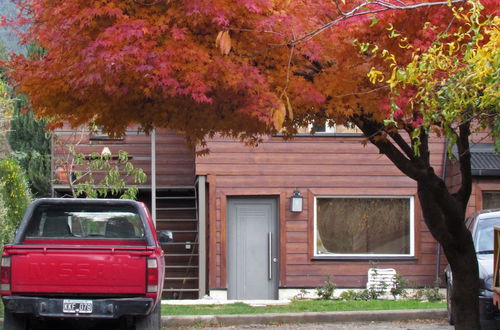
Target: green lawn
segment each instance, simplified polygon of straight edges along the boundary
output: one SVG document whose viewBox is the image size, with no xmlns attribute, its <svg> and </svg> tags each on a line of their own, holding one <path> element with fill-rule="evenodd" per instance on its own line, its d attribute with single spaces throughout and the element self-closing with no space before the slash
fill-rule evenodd
<svg viewBox="0 0 500 330">
<path fill-rule="evenodd" d="M 275 306 L 255 307 L 242 303 L 214 305 L 162 305 L 162 315 L 203 315 L 226 314 L 249 314 L 272 313 L 316 312 L 351 311 L 377 310 L 425 309 L 446 308 L 446 302 L 424 302 L 412 300 L 397 300 L 399 301 L 387 300 L 353 301 L 322 300 L 296 300 L 287 305 Z M 0 300 L 0 317 L 3 317 L 3 305 Z"/>
<path fill-rule="evenodd" d="M 322 300 L 301 300 L 292 302 L 288 305 L 276 306 L 254 307 L 243 303 L 239 303 L 220 305 L 162 305 L 162 315 L 203 315 L 226 314 L 249 314 L 272 313 L 316 312 L 353 311 L 376 310 L 426 309 L 446 308 L 446 302 L 424 302 L 412 300 L 397 300 L 399 301 L 387 300 L 353 301 Z"/>
</svg>

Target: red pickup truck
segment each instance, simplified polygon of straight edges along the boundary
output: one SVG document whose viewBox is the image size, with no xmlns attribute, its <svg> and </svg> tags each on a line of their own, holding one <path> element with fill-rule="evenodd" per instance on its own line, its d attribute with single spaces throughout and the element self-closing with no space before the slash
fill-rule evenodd
<svg viewBox="0 0 500 330">
<path fill-rule="evenodd" d="M 144 204 L 128 200 L 94 199 L 62 199 L 48 198 L 34 201 L 29 207 L 16 233 L 13 243 L 5 246 L 2 256 L 0 274 L 0 291 L 4 305 L 4 330 L 38 328 L 42 324 L 57 319 L 65 319 L 70 322 L 108 319 L 123 322 L 137 329 L 160 329 L 161 298 L 165 265 L 163 252 L 158 242 L 154 225 Z"/>
</svg>

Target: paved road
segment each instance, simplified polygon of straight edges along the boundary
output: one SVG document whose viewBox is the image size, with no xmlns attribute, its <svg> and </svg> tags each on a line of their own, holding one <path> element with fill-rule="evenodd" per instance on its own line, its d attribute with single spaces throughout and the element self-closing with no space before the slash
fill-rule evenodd
<svg viewBox="0 0 500 330">
<path fill-rule="evenodd" d="M 335 330 L 386 330 L 393 329 L 416 330 L 450 330 L 455 328 L 447 324 L 446 320 L 439 321 L 435 320 L 416 320 L 418 321 L 404 322 L 399 321 L 393 322 L 360 322 L 338 323 L 306 324 L 267 325 L 249 325 L 243 326 L 217 327 L 210 326 L 209 328 L 218 330 L 251 329 L 266 329 L 277 330 L 281 329 L 292 330 L 324 330 L 328 329 Z M 176 329 L 199 329 L 204 327 L 198 326 L 200 327 L 190 328 L 175 328 Z M 174 328 L 162 328 L 163 330 L 172 329 Z"/>
</svg>

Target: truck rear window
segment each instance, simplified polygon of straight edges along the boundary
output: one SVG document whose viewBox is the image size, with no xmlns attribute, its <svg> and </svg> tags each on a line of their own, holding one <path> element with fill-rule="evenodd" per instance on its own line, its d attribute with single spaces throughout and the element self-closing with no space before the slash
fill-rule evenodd
<svg viewBox="0 0 500 330">
<path fill-rule="evenodd" d="M 24 237 L 26 239 L 38 239 L 42 238 L 59 239 L 83 239 L 94 240 L 98 239 L 145 240 L 145 233 L 143 224 L 137 210 L 131 206 L 110 207 L 108 206 L 104 207 L 92 205 L 69 205 L 65 206 L 59 205 L 40 205 L 34 212 L 27 227 Z"/>
</svg>

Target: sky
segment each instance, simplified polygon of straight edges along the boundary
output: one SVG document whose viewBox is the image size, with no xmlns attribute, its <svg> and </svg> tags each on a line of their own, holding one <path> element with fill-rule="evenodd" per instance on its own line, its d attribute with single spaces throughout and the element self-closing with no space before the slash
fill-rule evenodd
<svg viewBox="0 0 500 330">
<path fill-rule="evenodd" d="M 9 52 L 25 52 L 25 47 L 18 44 L 18 39 L 14 32 L 13 32 L 11 28 L 7 27 L 0 27 L 0 42 L 6 47 Z M 4 16 L 11 17 L 15 16 L 17 12 L 15 5 L 9 0 L 0 0 L 0 17 Z"/>
</svg>

